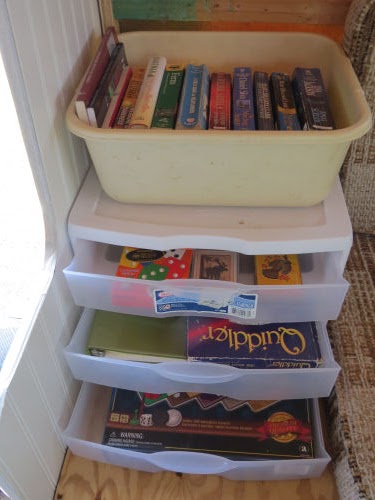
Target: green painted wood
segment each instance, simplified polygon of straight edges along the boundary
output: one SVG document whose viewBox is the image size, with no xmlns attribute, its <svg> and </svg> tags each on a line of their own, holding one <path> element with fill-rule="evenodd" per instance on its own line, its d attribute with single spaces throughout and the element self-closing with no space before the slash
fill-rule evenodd
<svg viewBox="0 0 375 500">
<path fill-rule="evenodd" d="M 196 20 L 196 2 L 199 0 L 166 0 L 162 1 L 148 0 L 112 0 L 113 12 L 114 18 L 118 20 L 122 19 L 145 20 L 167 20 L 190 21 Z M 210 3 L 210 0 L 205 0 L 209 3 Z"/>
</svg>

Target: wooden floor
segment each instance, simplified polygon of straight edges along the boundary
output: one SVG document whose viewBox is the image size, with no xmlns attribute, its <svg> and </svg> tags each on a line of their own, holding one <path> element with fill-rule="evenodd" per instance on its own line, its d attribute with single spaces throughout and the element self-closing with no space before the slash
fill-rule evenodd
<svg viewBox="0 0 375 500">
<path fill-rule="evenodd" d="M 157 473 L 146 473 L 100 463 L 87 460 L 74 455 L 68 450 L 53 500 L 203 500 L 325 500 L 338 500 L 338 496 L 331 466 L 328 467 L 321 477 L 307 480 L 287 481 L 232 481 L 215 476 L 179 474 L 169 472 Z"/>
</svg>

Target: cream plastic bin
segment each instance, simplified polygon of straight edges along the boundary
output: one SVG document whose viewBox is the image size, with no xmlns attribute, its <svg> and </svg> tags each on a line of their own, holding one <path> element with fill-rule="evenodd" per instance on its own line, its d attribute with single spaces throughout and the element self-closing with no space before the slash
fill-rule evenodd
<svg viewBox="0 0 375 500">
<path fill-rule="evenodd" d="M 110 447 L 101 444 L 108 407 L 111 388 L 84 383 L 82 388 L 68 426 L 63 433 L 63 440 L 75 455 L 81 456 L 93 460 L 128 468 L 150 472 L 173 471 L 181 473 L 204 474 L 213 474 L 234 480 L 278 480 L 303 479 L 320 476 L 330 461 L 330 458 L 324 447 L 319 413 L 318 402 L 314 400 L 313 411 L 313 430 L 316 458 L 306 459 L 243 461 L 232 460 L 216 455 L 185 451 L 166 451 L 151 453 L 144 453 L 137 451 Z"/>
<path fill-rule="evenodd" d="M 120 35 L 120 40 L 124 43 L 129 65 L 145 65 L 151 55 L 164 55 L 169 63 L 206 63 L 211 71 L 232 71 L 234 66 L 247 65 L 254 70 L 292 72 L 296 66 L 320 67 L 322 72 L 337 127 L 334 131 L 206 131 L 153 129 L 149 130 L 106 130 L 90 127 L 76 117 L 73 100 L 68 109 L 66 119 L 69 131 L 85 140 L 101 184 L 107 195 L 119 202 L 151 204 L 262 206 L 311 206 L 325 199 L 331 188 L 351 142 L 365 134 L 371 125 L 371 114 L 351 64 L 338 44 L 325 36 L 304 33 L 228 32 L 134 32 Z"/>
</svg>

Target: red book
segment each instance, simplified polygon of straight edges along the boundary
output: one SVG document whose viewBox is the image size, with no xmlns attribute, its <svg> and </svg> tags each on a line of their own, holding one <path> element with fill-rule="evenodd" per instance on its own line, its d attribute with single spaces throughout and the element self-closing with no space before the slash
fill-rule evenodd
<svg viewBox="0 0 375 500">
<path fill-rule="evenodd" d="M 222 130 L 229 130 L 231 127 L 231 75 L 226 73 L 219 72 L 217 73 L 213 73 L 211 77 L 210 90 L 209 115 L 209 129 Z"/>
<path fill-rule="evenodd" d="M 104 120 L 102 124 L 102 128 L 112 128 L 114 124 L 126 91 L 132 74 L 132 69 L 130 66 L 126 66 L 123 70 L 118 84 L 112 97 L 106 114 Z"/>
<path fill-rule="evenodd" d="M 106 31 L 101 41 L 95 56 L 90 65 L 76 96 L 75 103 L 76 112 L 79 119 L 87 123 L 89 123 L 87 112 L 87 107 L 93 95 L 110 60 L 111 55 L 118 42 L 117 34 L 114 27 L 110 26 Z"/>
</svg>

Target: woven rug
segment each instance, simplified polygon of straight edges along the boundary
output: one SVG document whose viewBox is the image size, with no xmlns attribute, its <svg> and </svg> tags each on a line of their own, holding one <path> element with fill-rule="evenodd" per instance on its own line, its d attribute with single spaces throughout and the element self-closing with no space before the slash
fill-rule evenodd
<svg viewBox="0 0 375 500">
<path fill-rule="evenodd" d="M 328 421 L 331 451 L 338 490 L 341 499 L 350 500 L 364 499 L 375 500 L 375 293 L 375 235 L 355 234 L 352 248 L 344 275 L 351 285 L 338 320 L 327 323 L 335 359 L 341 367 L 341 372 L 338 378 L 335 389 L 328 402 Z"/>
</svg>

